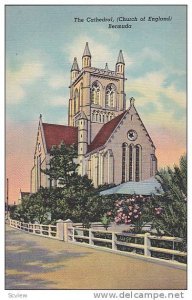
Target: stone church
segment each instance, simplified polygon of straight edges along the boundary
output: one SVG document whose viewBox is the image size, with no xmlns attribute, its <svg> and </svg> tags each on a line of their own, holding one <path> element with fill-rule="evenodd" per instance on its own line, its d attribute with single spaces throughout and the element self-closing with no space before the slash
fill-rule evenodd
<svg viewBox="0 0 192 300">
<path fill-rule="evenodd" d="M 109 184 L 113 183 L 118 184 L 128 181 L 142 181 L 154 176 L 157 170 L 157 159 L 155 153 L 155 146 L 135 107 L 135 100 L 131 97 L 129 108 L 126 110 L 125 79 L 125 65 L 122 50 L 120 50 L 115 67 L 115 71 L 109 70 L 107 63 L 103 69 L 93 67 L 91 61 L 91 53 L 89 49 L 88 43 L 86 43 L 82 58 L 82 66 L 81 70 L 75 57 L 71 69 L 70 95 L 68 113 L 68 126 L 44 123 L 40 115 L 34 158 L 34 165 L 31 172 L 31 192 L 35 192 L 42 186 L 47 188 L 50 184 L 50 179 L 40 171 L 48 167 L 50 158 L 50 150 L 53 145 L 58 145 L 62 142 L 68 145 L 75 144 L 78 148 L 78 162 L 79 166 L 78 171 L 81 175 L 87 174 L 96 187 L 105 183 Z M 53 184 L 57 185 L 57 181 Z"/>
</svg>

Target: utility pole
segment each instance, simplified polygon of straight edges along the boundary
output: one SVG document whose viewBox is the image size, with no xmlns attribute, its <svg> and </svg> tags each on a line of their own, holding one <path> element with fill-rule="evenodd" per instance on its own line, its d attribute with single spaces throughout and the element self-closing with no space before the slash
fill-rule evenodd
<svg viewBox="0 0 192 300">
<path fill-rule="evenodd" d="M 9 209 L 8 204 L 9 206 L 9 181 L 7 177 L 7 183 L 6 198 L 6 213 L 7 211 L 6 219 L 8 219 L 8 215 Z"/>
</svg>

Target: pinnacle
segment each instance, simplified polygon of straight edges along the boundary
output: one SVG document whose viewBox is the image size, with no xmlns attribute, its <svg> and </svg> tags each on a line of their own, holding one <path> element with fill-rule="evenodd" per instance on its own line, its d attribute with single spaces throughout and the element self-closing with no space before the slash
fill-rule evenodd
<svg viewBox="0 0 192 300">
<path fill-rule="evenodd" d="M 122 50 L 121 51 L 120 49 L 119 54 L 117 61 L 117 65 L 119 63 L 125 64 L 124 61 Z"/>
<path fill-rule="evenodd" d="M 79 71 L 79 67 L 77 62 L 77 58 L 75 56 L 74 59 L 73 64 L 71 70 L 72 71 Z"/>
<path fill-rule="evenodd" d="M 85 49 L 84 50 L 83 57 L 86 56 L 92 57 L 91 56 L 91 54 L 89 49 L 88 42 L 86 42 Z"/>
</svg>

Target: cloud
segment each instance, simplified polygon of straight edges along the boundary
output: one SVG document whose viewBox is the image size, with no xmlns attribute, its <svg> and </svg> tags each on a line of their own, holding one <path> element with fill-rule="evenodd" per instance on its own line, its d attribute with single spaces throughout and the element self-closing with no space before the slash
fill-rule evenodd
<svg viewBox="0 0 192 300">
<path fill-rule="evenodd" d="M 116 30 L 116 33 L 113 29 L 112 31 L 107 28 L 102 27 L 98 27 L 96 30 L 97 33 L 99 33 L 99 35 L 103 36 L 108 39 L 110 39 L 108 38 L 112 39 L 113 43 L 118 41 L 120 37 L 120 36 Z"/>
<path fill-rule="evenodd" d="M 128 78 L 126 86 L 126 92 L 129 97 L 134 96 L 134 93 L 141 95 L 142 96 L 137 97 L 137 99 L 140 98 L 142 99 L 142 103 L 138 100 L 139 105 L 148 103 L 149 102 L 158 102 L 158 94 L 161 90 L 165 79 L 165 75 L 161 72 L 151 72 L 153 73 L 148 73 L 142 77 L 139 77 L 135 79 L 133 78 Z"/>
<path fill-rule="evenodd" d="M 68 87 L 70 83 L 70 74 L 62 73 L 57 74 L 59 73 L 55 74 L 52 74 L 49 79 L 48 81 L 48 85 L 53 89 L 58 89 Z"/>
<path fill-rule="evenodd" d="M 103 68 L 105 67 L 105 63 L 108 62 L 109 69 L 114 70 L 116 62 L 119 52 L 118 52 L 120 49 L 117 50 L 115 49 L 98 42 L 91 37 L 85 34 L 74 39 L 68 46 L 64 48 L 64 52 L 68 55 L 68 59 L 71 63 L 72 64 L 74 57 L 77 57 L 79 66 L 81 69 L 81 64 L 83 52 L 85 47 L 85 43 L 87 42 L 89 43 L 89 47 L 92 57 L 92 65 L 96 67 Z M 126 51 L 123 51 L 123 53 L 126 65 L 128 65 L 132 64 L 132 60 L 131 58 Z"/>
<path fill-rule="evenodd" d="M 136 100 L 135 105 L 139 113 L 141 112 L 141 116 L 144 123 L 149 130 L 149 132 L 154 132 L 158 133 L 160 128 L 163 128 L 163 130 L 168 130 L 172 138 L 167 140 L 171 141 L 176 134 L 177 136 L 177 144 L 178 142 L 178 136 L 182 136 L 185 137 L 186 125 L 186 95 L 185 91 L 178 90 L 176 85 L 172 84 L 169 86 L 165 85 L 167 75 L 162 71 L 159 72 L 154 72 L 148 73 L 141 77 L 135 79 L 133 78 L 129 78 L 126 87 L 127 100 L 128 99 L 133 96 Z M 162 142 L 163 138 L 158 137 Z M 155 134 L 156 138 L 158 136 Z"/>
<path fill-rule="evenodd" d="M 148 47 L 144 47 L 141 52 L 137 54 L 137 59 L 142 59 L 144 60 L 148 59 L 152 60 L 157 61 L 161 60 L 162 62 L 162 57 L 160 53 L 155 49 L 150 48 Z"/>
<path fill-rule="evenodd" d="M 136 78 L 136 79 L 132 78 L 128 78 L 128 83 L 126 86 L 126 91 L 128 96 L 134 96 L 134 93 L 139 95 L 139 97 L 137 97 L 138 101 L 138 105 L 142 105 L 146 104 L 150 102 L 156 103 L 159 108 L 161 107 L 161 102 L 160 104 L 159 99 L 160 95 L 164 95 L 165 97 L 169 98 L 175 103 L 180 106 L 185 108 L 186 106 L 186 95 L 185 91 L 181 91 L 177 89 L 177 87 L 173 84 L 169 86 L 165 86 L 166 79 L 167 75 L 161 71 L 159 72 L 153 72 L 145 74 L 143 77 Z"/>
<path fill-rule="evenodd" d="M 6 99 L 7 103 L 12 104 L 16 104 L 22 101 L 26 95 L 26 87 L 33 83 L 44 75 L 44 69 L 42 63 L 34 62 L 25 62 L 19 70 L 14 70 L 8 69 L 6 72 Z"/>
<path fill-rule="evenodd" d="M 69 101 L 68 103 L 68 98 L 63 96 L 56 96 L 58 97 L 53 97 L 49 99 L 49 104 L 52 106 L 57 106 L 68 107 Z"/>
</svg>

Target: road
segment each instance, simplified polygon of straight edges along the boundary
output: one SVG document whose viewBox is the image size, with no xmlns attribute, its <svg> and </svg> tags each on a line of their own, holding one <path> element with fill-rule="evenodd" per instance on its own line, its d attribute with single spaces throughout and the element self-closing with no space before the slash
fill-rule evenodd
<svg viewBox="0 0 192 300">
<path fill-rule="evenodd" d="M 41 289 L 119 289 L 186 289 L 186 271 L 133 258 L 104 251 L 64 242 L 33 235 L 22 232 L 6 226 L 6 254 L 5 258 L 6 264 L 6 289 L 22 289 L 26 290 Z"/>
</svg>

